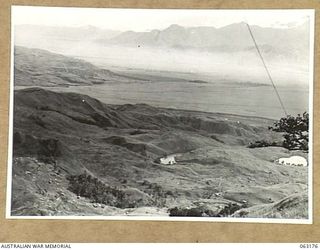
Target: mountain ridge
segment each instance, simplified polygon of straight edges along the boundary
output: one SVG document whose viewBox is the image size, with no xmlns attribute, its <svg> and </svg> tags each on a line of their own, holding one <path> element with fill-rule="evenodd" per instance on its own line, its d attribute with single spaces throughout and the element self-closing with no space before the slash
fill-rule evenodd
<svg viewBox="0 0 320 250">
<path fill-rule="evenodd" d="M 84 42 L 91 42 L 106 46 L 111 45 L 138 48 L 170 48 L 182 50 L 193 50 L 207 52 L 226 52 L 230 53 L 246 51 L 250 50 L 256 54 L 254 45 L 245 22 L 234 23 L 218 28 L 207 26 L 185 27 L 177 24 L 173 24 L 166 28 L 140 32 L 132 31 L 111 31 L 105 30 L 95 27 L 84 27 L 72 28 L 32 26 L 17 26 L 15 33 L 16 44 L 25 46 L 31 43 L 34 47 L 44 42 L 42 38 L 52 39 L 58 42 Z M 306 22 L 297 26 L 285 28 L 262 27 L 257 25 L 251 25 L 251 29 L 262 52 L 269 59 L 281 59 L 285 58 L 299 62 L 308 62 L 309 50 L 309 24 Z M 63 43 L 58 46 L 65 47 Z"/>
<path fill-rule="evenodd" d="M 175 35 L 172 33 L 179 33 L 180 37 L 171 37 L 172 38 L 176 39 L 177 45 L 186 46 L 189 44 L 190 47 L 201 47 L 201 45 L 205 44 L 207 48 L 219 46 L 224 42 L 231 42 L 236 41 L 240 38 L 247 44 L 251 39 L 245 22 L 241 22 L 239 23 L 235 23 L 218 28 L 208 26 L 186 27 L 175 24 L 171 25 L 165 29 L 140 32 L 130 31 L 123 32 L 120 34 L 110 39 L 109 42 L 121 42 L 125 38 L 129 38 L 128 35 L 132 36 L 132 39 L 126 42 L 129 44 L 137 42 L 146 43 L 140 45 L 164 45 L 160 42 L 168 42 L 167 46 L 173 46 L 170 44 L 170 36 Z M 281 28 L 261 27 L 257 25 L 252 25 L 251 28 L 257 37 L 258 44 L 265 44 L 274 45 L 278 42 L 273 42 L 270 44 L 271 41 L 269 32 L 271 32 L 278 36 L 282 39 L 286 36 L 292 36 L 286 38 L 295 38 L 293 33 L 299 31 L 306 34 L 308 25 L 305 23 L 300 26 L 286 29 Z M 237 33 L 244 33 L 246 37 L 240 37 L 241 34 L 234 35 Z M 196 37 L 204 43 L 197 43 Z M 305 36 L 298 34 L 298 37 L 304 39 Z M 215 41 L 218 39 L 225 39 L 222 41 Z M 152 42 L 155 44 L 148 44 L 148 42 Z M 228 40 L 231 36 L 232 40 Z M 189 39 L 186 42 L 185 38 Z M 264 31 L 266 34 L 262 35 Z M 227 41 L 225 37 L 229 38 Z M 204 38 L 208 39 L 206 42 Z M 230 43 L 233 45 L 236 43 Z"/>
</svg>

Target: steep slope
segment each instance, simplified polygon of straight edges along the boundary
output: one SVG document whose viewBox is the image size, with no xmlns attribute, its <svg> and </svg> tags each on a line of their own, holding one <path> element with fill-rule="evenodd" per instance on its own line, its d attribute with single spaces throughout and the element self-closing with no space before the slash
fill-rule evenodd
<svg viewBox="0 0 320 250">
<path fill-rule="evenodd" d="M 267 130 L 268 125 L 272 124 L 272 120 L 260 118 L 179 110 L 155 108 L 144 104 L 130 105 L 107 105 L 87 96 L 74 93 L 59 93 L 36 88 L 15 91 L 14 122 L 12 215 L 147 215 L 168 216 L 168 208 L 179 207 L 206 206 L 214 212 L 231 203 L 243 204 L 244 200 L 249 207 L 272 204 L 296 193 L 304 193 L 307 189 L 307 169 L 295 166 L 288 167 L 273 163 L 277 158 L 293 155 L 289 151 L 279 147 L 250 149 L 246 147 L 250 141 L 263 138 L 270 140 L 280 139 L 279 135 Z M 157 163 L 157 158 L 170 154 L 175 154 L 177 164 L 168 166 Z M 294 152 L 301 155 L 306 156 L 304 152 Z"/>
<path fill-rule="evenodd" d="M 14 57 L 14 82 L 16 86 L 61 86 L 88 85 L 110 83 L 121 81 L 128 81 L 129 77 L 122 76 L 114 73 L 108 70 L 99 68 L 85 61 L 49 52 L 45 50 L 25 48 L 26 47 L 15 46 Z"/>
</svg>

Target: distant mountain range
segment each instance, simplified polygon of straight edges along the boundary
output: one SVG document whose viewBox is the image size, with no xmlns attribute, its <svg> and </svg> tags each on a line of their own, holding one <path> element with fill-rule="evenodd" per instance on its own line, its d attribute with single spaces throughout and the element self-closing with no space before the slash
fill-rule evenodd
<svg viewBox="0 0 320 250">
<path fill-rule="evenodd" d="M 250 49 L 253 45 L 247 26 L 244 22 L 227 25 L 221 28 L 209 27 L 193 27 L 187 28 L 174 24 L 163 30 L 153 30 L 149 32 L 136 32 L 130 31 L 124 32 L 110 39 L 103 40 L 104 42 L 109 43 L 143 46 L 158 46 L 184 48 L 215 49 L 239 50 L 240 49 Z M 286 44 L 290 44 L 290 47 L 297 47 L 306 48 L 308 45 L 308 31 L 307 22 L 301 26 L 288 29 L 272 28 L 265 28 L 257 26 L 250 26 L 259 45 L 266 45 L 278 47 L 285 47 Z"/>
<path fill-rule="evenodd" d="M 141 32 L 127 31 L 123 32 L 98 28 L 93 26 L 77 27 L 52 27 L 28 25 L 19 25 L 15 27 L 15 40 L 17 45 L 28 46 L 28 42 L 35 48 L 37 44 L 58 42 L 83 42 L 90 41 L 105 46 L 109 46 L 113 45 L 137 48 L 166 48 L 182 50 L 193 50 L 205 52 L 224 52 L 228 53 L 245 52 L 255 52 L 254 44 L 248 30 L 246 23 L 242 22 L 240 23 L 234 23 L 220 28 L 210 27 L 185 27 L 174 24 L 163 30 L 154 30 L 146 32 Z M 285 59 L 295 62 L 308 62 L 309 50 L 309 24 L 306 22 L 299 26 L 288 28 L 280 28 L 262 27 L 254 25 L 250 26 L 252 31 L 261 51 L 268 57 L 274 59 Z"/>
<path fill-rule="evenodd" d="M 153 30 L 149 32 L 134 32 L 132 31 L 124 32 L 112 38 L 98 41 L 106 44 L 112 44 L 141 47 L 145 46 L 150 47 L 165 47 L 181 49 L 194 49 L 204 51 L 234 52 L 255 50 L 255 48 L 247 26 L 244 22 L 232 24 L 221 28 L 207 27 L 192 27 L 188 28 L 177 25 L 173 25 L 163 30 Z M 295 60 L 306 60 L 308 56 L 309 44 L 308 24 L 305 23 L 300 26 L 286 29 L 274 28 L 265 28 L 257 26 L 251 26 L 251 29 L 260 48 L 265 54 L 270 54 L 273 56 L 288 56 Z"/>
</svg>

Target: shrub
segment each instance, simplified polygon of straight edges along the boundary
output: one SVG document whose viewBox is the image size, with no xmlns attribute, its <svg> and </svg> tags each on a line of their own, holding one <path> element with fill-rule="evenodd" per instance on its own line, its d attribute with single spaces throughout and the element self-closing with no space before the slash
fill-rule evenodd
<svg viewBox="0 0 320 250">
<path fill-rule="evenodd" d="M 265 147 L 274 146 L 278 146 L 277 142 L 270 142 L 263 140 L 259 141 L 255 141 L 254 143 L 250 143 L 248 147 L 249 148 L 256 148 Z"/>
<path fill-rule="evenodd" d="M 159 207 L 164 207 L 166 204 L 166 199 L 169 195 L 170 196 L 174 197 L 174 193 L 171 191 L 165 191 L 161 186 L 156 183 L 152 183 L 146 180 L 145 180 L 141 183 L 145 188 L 144 192 L 150 195 L 154 200 L 155 205 Z"/>
<path fill-rule="evenodd" d="M 77 195 L 91 199 L 92 202 L 100 203 L 113 206 L 119 207 L 121 208 L 126 206 L 124 199 L 124 192 L 115 187 L 108 186 L 96 178 L 88 174 L 84 173 L 85 174 L 68 176 L 69 183 L 69 187 L 68 189 Z"/>
<path fill-rule="evenodd" d="M 169 214 L 169 216 L 174 217 L 217 217 L 215 212 L 211 210 L 202 208 L 202 207 L 185 208 L 181 208 L 175 207 L 168 210 Z"/>
<path fill-rule="evenodd" d="M 273 124 L 275 125 L 268 128 L 271 130 L 277 132 L 283 132 L 284 141 L 282 146 L 290 150 L 308 150 L 309 120 L 309 114 L 305 111 L 302 116 L 299 113 L 296 117 L 288 115 L 287 117 L 283 118 Z"/>
<path fill-rule="evenodd" d="M 246 208 L 247 206 L 246 204 L 238 205 L 240 204 L 233 203 L 229 203 L 229 204 L 225 206 L 222 210 L 220 210 L 217 217 L 227 217 L 233 214 L 237 211 L 243 208 Z"/>
<path fill-rule="evenodd" d="M 209 209 L 205 207 L 199 206 L 191 208 L 181 208 L 175 207 L 168 210 L 169 214 L 169 216 L 176 216 L 197 217 L 226 217 L 230 216 L 236 212 L 237 211 L 243 208 L 245 208 L 248 206 L 245 204 L 241 204 L 241 205 L 234 203 L 230 203 L 228 204 L 218 211 L 216 211 Z"/>
</svg>

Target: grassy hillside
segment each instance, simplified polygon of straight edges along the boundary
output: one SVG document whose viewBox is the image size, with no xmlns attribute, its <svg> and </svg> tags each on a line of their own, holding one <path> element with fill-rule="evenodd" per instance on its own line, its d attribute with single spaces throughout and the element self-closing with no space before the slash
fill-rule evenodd
<svg viewBox="0 0 320 250">
<path fill-rule="evenodd" d="M 15 46 L 14 53 L 14 80 L 15 86 L 45 86 L 49 87 L 62 86 L 78 86 L 111 83 L 122 81 L 126 82 L 135 79 L 128 77 L 119 75 L 108 70 L 97 67 L 92 64 L 82 60 L 50 52 L 45 50 L 28 48 L 17 46 Z"/>
<path fill-rule="evenodd" d="M 295 154 L 306 156 L 304 152 L 292 152 L 280 147 L 256 148 L 248 148 L 249 143 L 258 140 L 281 140 L 281 135 L 270 131 L 266 128 L 274 121 L 261 118 L 180 110 L 157 108 L 145 104 L 127 105 L 107 105 L 88 96 L 74 93 L 61 93 L 49 91 L 39 88 L 29 88 L 15 92 L 14 102 L 14 135 L 12 215 L 145 215 L 168 216 L 168 209 L 176 208 L 201 208 L 216 216 L 230 204 L 236 204 L 246 210 L 239 216 L 259 217 L 270 217 L 270 209 L 281 207 L 281 213 L 272 213 L 280 217 L 294 205 L 279 206 L 281 202 L 289 197 L 303 195 L 307 190 L 307 168 L 277 165 L 274 161 L 280 157 L 285 157 Z M 176 154 L 177 164 L 168 166 L 157 163 L 159 156 Z M 302 213 L 307 210 L 307 198 L 302 198 L 300 204 Z M 305 218 L 308 214 L 292 213 L 286 217 L 293 218 Z"/>
</svg>

